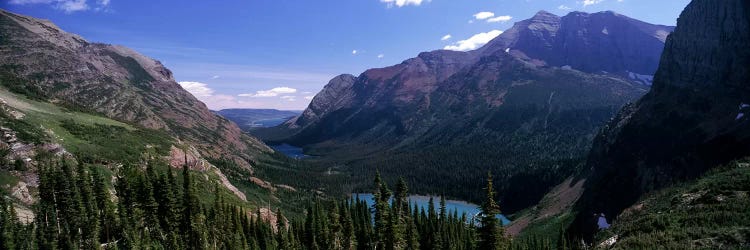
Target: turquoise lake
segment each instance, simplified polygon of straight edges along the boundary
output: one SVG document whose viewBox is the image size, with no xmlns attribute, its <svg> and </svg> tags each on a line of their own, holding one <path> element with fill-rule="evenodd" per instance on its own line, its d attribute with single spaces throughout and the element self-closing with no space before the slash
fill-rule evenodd
<svg viewBox="0 0 750 250">
<path fill-rule="evenodd" d="M 468 218 L 471 218 L 476 215 L 480 212 L 478 205 L 470 203 L 464 201 L 450 200 L 446 200 L 446 207 L 450 215 L 456 210 L 459 216 L 466 212 Z M 415 203 L 421 208 L 427 210 L 429 203 L 430 196 L 413 195 L 409 197 L 412 208 Z M 373 203 L 373 194 L 369 193 L 358 193 L 352 194 L 352 198 L 356 198 L 358 194 L 360 200 L 364 200 L 371 207 Z M 497 218 L 502 220 L 503 225 L 507 225 L 511 222 L 503 215 L 498 215 Z M 440 197 L 433 197 L 433 201 L 436 211 L 439 207 Z"/>
</svg>

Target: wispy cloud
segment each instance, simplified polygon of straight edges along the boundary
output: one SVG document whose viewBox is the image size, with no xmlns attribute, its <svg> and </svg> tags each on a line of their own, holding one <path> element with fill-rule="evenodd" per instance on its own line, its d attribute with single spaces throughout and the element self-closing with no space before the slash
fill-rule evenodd
<svg viewBox="0 0 750 250">
<path fill-rule="evenodd" d="M 306 95 L 304 102 L 298 104 L 296 96 L 288 95 L 278 97 L 286 102 L 272 101 L 266 101 L 256 98 L 240 98 L 230 95 L 217 93 L 205 83 L 189 81 L 178 82 L 183 88 L 205 104 L 211 109 L 218 110 L 228 108 L 265 108 L 288 109 L 298 109 L 301 105 L 306 105 L 309 100 Z M 279 90 L 275 88 L 277 90 L 259 91 L 257 92 L 261 94 L 270 95 L 266 92 L 290 92 L 290 90 Z"/>
<path fill-rule="evenodd" d="M 512 19 L 512 16 L 506 15 L 499 16 L 495 16 L 495 13 L 486 11 L 482 11 L 484 12 L 479 12 L 473 15 L 474 19 L 479 20 L 484 20 L 490 23 L 500 22 L 504 22 L 508 21 Z M 470 20 L 469 23 L 473 23 L 474 20 Z"/>
<path fill-rule="evenodd" d="M 175 70 L 175 72 L 180 71 L 183 77 L 204 77 L 218 75 L 222 77 L 221 79 L 235 79 L 244 81 L 285 82 L 291 81 L 300 82 L 326 82 L 335 76 L 335 73 L 325 73 L 289 70 L 285 69 L 262 67 L 250 65 L 210 63 L 189 63 L 185 64 L 178 63 L 167 65 Z"/>
<path fill-rule="evenodd" d="M 444 41 L 449 39 L 453 36 L 449 35 L 451 34 L 447 34 L 441 38 L 441 41 Z"/>
<path fill-rule="evenodd" d="M 581 1 L 576 2 L 580 4 L 581 4 L 585 7 L 591 5 L 597 4 L 602 2 L 605 0 L 583 0 Z"/>
<path fill-rule="evenodd" d="M 179 83 L 181 87 L 192 94 L 197 97 L 208 97 L 213 95 L 214 91 L 214 90 L 208 87 L 207 84 L 199 82 L 183 81 Z"/>
<path fill-rule="evenodd" d="M 377 55 L 377 58 L 380 59 L 384 58 L 384 54 L 381 54 Z"/>
<path fill-rule="evenodd" d="M 296 101 L 296 96 L 281 96 L 280 98 L 283 100 L 287 101 L 292 102 Z"/>
<path fill-rule="evenodd" d="M 237 96 L 244 97 L 274 97 L 285 94 L 292 94 L 297 92 L 297 89 L 292 88 L 288 87 L 277 87 L 267 90 L 260 90 L 255 92 L 257 93 L 250 93 L 240 94 Z"/>
<path fill-rule="evenodd" d="M 62 11 L 66 13 L 70 13 L 89 10 L 102 11 L 108 10 L 108 6 L 110 5 L 110 0 L 96 0 L 92 7 L 87 2 L 87 0 L 10 0 L 9 3 L 11 4 L 20 5 L 43 4 L 50 5 L 54 8 Z"/>
<path fill-rule="evenodd" d="M 352 53 L 351 51 L 352 55 L 355 55 L 359 52 L 356 50 L 352 50 Z"/>
<path fill-rule="evenodd" d="M 557 7 L 559 8 L 557 9 L 567 11 L 572 9 L 572 8 L 565 5 L 561 5 Z"/>
<path fill-rule="evenodd" d="M 397 7 L 401 7 L 410 5 L 417 6 L 421 5 L 424 2 L 428 2 L 431 0 L 380 0 L 380 2 L 385 3 L 390 8 L 395 6 Z"/>
<path fill-rule="evenodd" d="M 466 51 L 473 50 L 478 48 L 484 45 L 496 37 L 503 33 L 499 30 L 492 30 L 492 31 L 480 33 L 474 35 L 466 40 L 462 40 L 450 45 L 444 47 L 445 50 Z"/>
<path fill-rule="evenodd" d="M 484 20 L 493 17 L 495 14 L 492 12 L 482 11 L 484 12 L 479 12 L 473 15 L 475 19 L 480 20 Z"/>
<path fill-rule="evenodd" d="M 499 16 L 492 18 L 487 19 L 487 22 L 493 23 L 496 22 L 506 22 L 512 19 L 512 16 L 506 15 L 502 15 L 504 16 Z"/>
</svg>

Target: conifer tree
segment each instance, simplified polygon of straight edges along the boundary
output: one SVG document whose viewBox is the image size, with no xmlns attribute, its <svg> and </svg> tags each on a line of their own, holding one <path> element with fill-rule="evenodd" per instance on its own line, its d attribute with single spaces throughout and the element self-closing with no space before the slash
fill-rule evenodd
<svg viewBox="0 0 750 250">
<path fill-rule="evenodd" d="M 0 249 L 15 249 L 16 247 L 15 237 L 16 229 L 19 225 L 13 206 L 12 202 L 8 202 L 6 199 L 5 192 L 0 190 Z"/>
<path fill-rule="evenodd" d="M 98 170 L 92 168 L 93 189 L 94 197 L 96 204 L 98 219 L 98 227 L 100 228 L 99 241 L 105 243 L 112 242 L 115 237 L 115 233 L 117 230 L 117 218 L 115 214 L 115 208 L 112 202 L 111 196 L 109 192 L 108 187 L 104 178 Z"/>
<path fill-rule="evenodd" d="M 80 162 L 77 167 L 77 186 L 80 191 L 80 195 L 83 207 L 83 212 L 81 216 L 82 222 L 81 230 L 82 234 L 81 236 L 83 241 L 81 247 L 87 249 L 91 249 L 98 248 L 100 244 L 99 241 L 99 217 L 97 216 L 98 208 L 94 195 L 92 187 L 92 180 L 85 166 Z"/>
<path fill-rule="evenodd" d="M 351 204 L 345 201 L 343 205 L 340 208 L 340 221 L 342 233 L 341 245 L 341 249 L 346 250 L 351 250 L 353 243 L 354 230 L 355 230 L 351 215 L 350 208 Z"/>
<path fill-rule="evenodd" d="M 194 220 L 196 216 L 200 211 L 200 207 L 194 194 L 194 193 L 187 157 L 187 151 L 185 155 L 182 174 L 183 174 L 183 190 L 182 215 L 181 232 L 187 245 L 189 248 L 198 247 L 202 245 L 200 240 L 202 237 L 195 227 L 196 223 Z"/>
<path fill-rule="evenodd" d="M 478 230 L 479 236 L 478 249 L 502 249 L 507 247 L 504 234 L 504 230 L 496 217 L 500 212 L 500 207 L 495 201 L 495 192 L 492 180 L 492 174 L 488 172 L 486 192 L 486 197 L 481 207 L 480 223 L 480 227 Z"/>
<path fill-rule="evenodd" d="M 287 234 L 287 225 L 284 220 L 286 219 L 283 216 L 281 209 L 277 209 L 276 214 L 277 218 L 276 227 L 276 243 L 279 249 L 288 249 L 292 248 L 288 241 Z"/>
<path fill-rule="evenodd" d="M 388 203 L 391 197 L 391 193 L 387 186 L 387 184 L 382 181 L 379 171 L 377 171 L 374 182 L 375 193 L 374 194 L 374 202 L 373 207 L 375 211 L 374 225 L 376 249 L 385 249 L 385 241 L 388 236 L 387 228 L 390 220 L 389 213 L 389 207 Z"/>
</svg>

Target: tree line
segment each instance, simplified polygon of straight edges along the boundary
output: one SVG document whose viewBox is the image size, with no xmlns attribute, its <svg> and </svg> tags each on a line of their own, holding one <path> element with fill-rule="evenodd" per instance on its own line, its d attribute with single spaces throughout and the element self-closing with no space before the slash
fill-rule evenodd
<svg viewBox="0 0 750 250">
<path fill-rule="evenodd" d="M 501 221 L 495 217 L 501 211 L 494 198 L 495 194 L 491 175 L 487 177 L 486 197 L 476 221 L 468 215 L 448 212 L 443 196 L 437 209 L 431 199 L 427 210 L 408 201 L 409 188 L 403 178 L 399 180 L 393 192 L 377 173 L 374 182 L 374 200 L 372 206 L 357 198 L 340 201 L 315 200 L 309 203 L 303 220 L 289 220 L 277 209 L 275 224 L 258 210 L 227 202 L 216 187 L 216 198 L 211 202 L 201 202 L 195 191 L 194 174 L 185 163 L 180 174 L 174 172 L 171 167 L 157 168 L 152 163 L 122 166 L 112 178 L 101 168 L 63 160 L 57 162 L 47 162 L 39 166 L 39 201 L 34 205 L 35 219 L 23 224 L 17 217 L 14 204 L 4 194 L 0 200 L 0 249 L 310 249 L 413 249 L 532 249 L 557 247 L 545 239 L 513 242 L 504 232 Z"/>
</svg>

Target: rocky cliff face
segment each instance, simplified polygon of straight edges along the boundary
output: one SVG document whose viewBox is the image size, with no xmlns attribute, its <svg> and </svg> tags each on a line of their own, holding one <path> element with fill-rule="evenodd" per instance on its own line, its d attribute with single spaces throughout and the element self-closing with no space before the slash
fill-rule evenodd
<svg viewBox="0 0 750 250">
<path fill-rule="evenodd" d="M 99 113 L 111 118 L 139 125 L 148 128 L 164 130 L 199 149 L 200 153 L 207 157 L 237 156 L 237 162 L 246 166 L 253 153 L 269 150 L 262 142 L 243 134 L 235 124 L 210 112 L 205 105 L 179 86 L 172 77 L 172 73 L 159 62 L 122 46 L 91 43 L 76 35 L 65 32 L 49 22 L 0 10 L 0 74 L 24 79 L 26 83 L 22 85 L 4 87 L 30 96 L 73 108 Z"/>
<path fill-rule="evenodd" d="M 711 167 L 750 154 L 750 123 L 746 112 L 750 111 L 750 25 L 750 4 L 746 1 L 718 1 L 696 0 L 690 3 L 679 18 L 677 28 L 668 38 L 652 90 L 636 104 L 624 109 L 597 138 L 587 164 L 592 171 L 584 197 L 581 202 L 584 208 L 579 226 L 592 225 L 587 214 L 604 212 L 611 220 L 646 192 L 701 175 Z"/>
<path fill-rule="evenodd" d="M 561 74 L 571 77 L 566 83 L 596 81 L 604 82 L 600 86 L 608 86 L 607 82 L 620 81 L 622 88 L 603 87 L 593 103 L 591 108 L 618 107 L 637 98 L 645 87 L 635 86 L 647 82 L 637 77 L 653 75 L 667 34 L 672 31 L 672 27 L 647 24 L 612 12 L 590 14 L 577 12 L 561 17 L 542 11 L 530 19 L 519 22 L 506 32 L 476 51 L 462 52 L 440 50 L 422 53 L 417 57 L 390 67 L 367 70 L 358 77 L 343 75 L 335 78 L 315 97 L 307 110 L 297 119 L 291 121 L 285 125 L 296 133 L 289 141 L 299 144 L 314 144 L 334 139 L 347 140 L 361 139 L 369 142 L 386 141 L 397 144 L 407 137 L 421 136 L 426 133 L 436 133 L 434 127 L 453 120 L 440 120 L 445 104 L 443 98 L 450 98 L 455 112 L 463 115 L 486 116 L 504 103 L 509 93 L 521 95 L 518 86 L 525 85 L 522 81 L 534 83 L 536 75 L 552 75 Z M 549 106 L 548 101 L 555 101 L 574 96 L 550 95 L 554 91 L 548 88 L 538 102 L 523 105 Z M 550 81 L 545 87 L 562 87 Z M 465 96 L 455 96 L 460 89 Z M 598 80 L 592 75 L 607 76 Z M 515 79 L 505 76 L 514 75 Z"/>
</svg>

